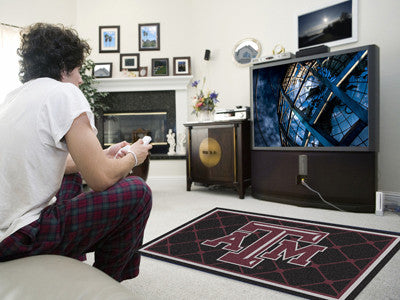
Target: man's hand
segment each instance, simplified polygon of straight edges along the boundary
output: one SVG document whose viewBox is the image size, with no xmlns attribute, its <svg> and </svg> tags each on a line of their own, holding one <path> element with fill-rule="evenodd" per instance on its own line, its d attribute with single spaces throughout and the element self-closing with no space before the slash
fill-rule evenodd
<svg viewBox="0 0 400 300">
<path fill-rule="evenodd" d="M 142 139 L 137 140 L 134 144 L 130 145 L 130 150 L 133 151 L 136 155 L 137 160 L 137 165 L 138 165 L 142 164 L 148 155 L 148 151 L 152 148 L 152 145 L 144 145 Z M 108 150 L 114 155 L 113 157 L 118 158 L 116 159 L 121 158 L 128 154 L 128 150 L 124 149 L 125 146 L 130 144 L 125 141 L 114 145 L 107 149 Z M 115 152 L 119 154 L 115 156 L 114 150 Z M 110 149 L 114 147 L 115 145 L 115 149 Z M 119 153 L 117 152 L 121 149 Z"/>
<path fill-rule="evenodd" d="M 107 157 L 114 158 L 121 158 L 126 155 L 126 151 L 125 153 L 120 153 L 116 156 L 119 150 L 127 145 L 129 145 L 129 143 L 125 141 L 122 141 L 122 142 L 115 144 L 104 150 Z"/>
<path fill-rule="evenodd" d="M 148 155 L 149 150 L 153 147 L 152 146 L 151 144 L 145 145 L 144 144 L 142 139 L 139 139 L 139 140 L 132 144 L 130 149 L 135 153 L 138 161 L 137 160 L 137 165 L 138 165 L 142 164 Z"/>
</svg>

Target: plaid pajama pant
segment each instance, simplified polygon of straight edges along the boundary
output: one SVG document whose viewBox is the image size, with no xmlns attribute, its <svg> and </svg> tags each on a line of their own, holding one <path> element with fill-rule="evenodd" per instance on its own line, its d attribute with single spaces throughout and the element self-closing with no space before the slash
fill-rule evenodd
<svg viewBox="0 0 400 300">
<path fill-rule="evenodd" d="M 61 188 L 56 195 L 57 199 L 55 203 L 43 209 L 38 220 L 20 229 L 5 239 L 0 244 L 0 262 L 18 258 L 42 254 L 56 254 L 81 259 L 89 252 L 95 252 L 95 261 L 94 266 L 119 281 L 136 277 L 139 273 L 140 255 L 137 250 L 142 244 L 145 226 L 150 213 L 152 203 L 151 190 L 141 178 L 134 176 L 125 178 L 103 192 L 88 192 L 82 193 L 82 178 L 78 173 L 64 176 Z"/>
</svg>

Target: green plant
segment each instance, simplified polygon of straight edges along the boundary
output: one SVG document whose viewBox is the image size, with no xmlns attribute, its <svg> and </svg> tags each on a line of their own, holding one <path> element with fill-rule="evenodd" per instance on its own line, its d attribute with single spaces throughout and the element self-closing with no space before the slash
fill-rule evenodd
<svg viewBox="0 0 400 300">
<path fill-rule="evenodd" d="M 92 110 L 96 117 L 100 117 L 103 111 L 109 108 L 109 105 L 107 104 L 106 97 L 109 94 L 106 92 L 99 92 L 95 86 L 95 78 L 93 75 L 93 71 L 95 64 L 92 60 L 88 59 L 89 60 L 85 60 L 80 70 L 80 74 L 83 82 L 80 86 L 81 90 L 87 99 L 90 105 Z"/>
</svg>

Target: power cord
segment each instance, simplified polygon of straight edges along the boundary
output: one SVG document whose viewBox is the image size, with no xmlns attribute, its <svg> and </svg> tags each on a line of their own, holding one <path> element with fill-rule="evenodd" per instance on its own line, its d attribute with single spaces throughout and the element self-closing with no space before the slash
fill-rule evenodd
<svg viewBox="0 0 400 300">
<path fill-rule="evenodd" d="M 340 211 L 345 212 L 345 211 L 336 206 L 325 200 L 319 192 L 313 189 L 306 183 L 304 178 L 301 179 L 301 184 L 307 188 L 311 191 L 317 194 L 324 203 Z"/>
</svg>

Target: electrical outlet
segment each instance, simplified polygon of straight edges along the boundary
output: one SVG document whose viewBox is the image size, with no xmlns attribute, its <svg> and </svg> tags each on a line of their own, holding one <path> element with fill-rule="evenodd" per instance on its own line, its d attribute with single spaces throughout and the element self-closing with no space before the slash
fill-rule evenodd
<svg viewBox="0 0 400 300">
<path fill-rule="evenodd" d="M 299 185 L 300 185 L 302 180 L 304 179 L 305 181 L 307 178 L 307 176 L 303 175 L 297 175 L 296 178 L 296 184 Z"/>
</svg>

